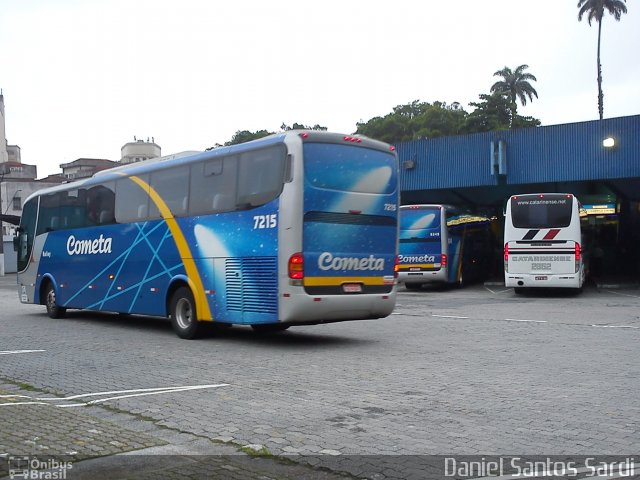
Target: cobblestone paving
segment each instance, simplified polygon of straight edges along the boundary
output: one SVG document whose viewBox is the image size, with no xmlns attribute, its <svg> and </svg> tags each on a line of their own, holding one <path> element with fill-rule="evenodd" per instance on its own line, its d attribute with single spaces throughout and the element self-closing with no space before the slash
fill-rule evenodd
<svg viewBox="0 0 640 480">
<path fill-rule="evenodd" d="M 200 479 L 204 478 L 223 479 L 268 479 L 336 480 L 348 478 L 338 473 L 313 469 L 307 465 L 248 455 L 231 446 L 214 444 L 210 441 L 187 434 L 157 427 L 150 422 L 126 415 L 94 408 L 61 408 L 45 400 L 52 397 L 44 392 L 20 389 L 13 384 L 0 384 L 0 478 L 8 476 L 11 468 L 19 461 L 33 471 L 39 470 L 44 479 L 49 472 L 55 478 L 98 480 L 127 479 Z M 35 460 L 42 468 L 32 467 Z M 109 417 L 117 423 L 99 417 Z M 54 475 L 64 472 L 64 477 Z M 62 470 L 59 465 L 69 466 Z M 130 428 L 122 427 L 125 422 Z"/>
<path fill-rule="evenodd" d="M 81 460 L 98 456 L 107 456 L 167 444 L 161 440 L 145 434 L 126 429 L 113 423 L 80 413 L 74 410 L 60 408 L 50 405 L 21 404 L 45 396 L 41 393 L 20 390 L 10 385 L 0 385 L 0 457 L 19 456 L 69 458 Z M 0 475 L 7 474 L 7 463 L 0 461 Z"/>
<path fill-rule="evenodd" d="M 87 407 L 93 416 L 135 431 L 148 425 L 159 439 L 158 429 L 186 436 L 164 439 L 171 445 L 186 445 L 195 438 L 234 450 L 252 443 L 293 462 L 362 478 L 420 478 L 421 462 L 427 455 L 548 454 L 631 454 L 640 450 L 640 405 L 636 399 L 640 384 L 640 290 L 611 291 L 588 289 L 582 295 L 532 294 L 517 296 L 505 289 L 476 287 L 460 290 L 401 291 L 396 313 L 384 320 L 293 328 L 279 335 L 259 336 L 246 327 L 235 327 L 191 343 L 176 338 L 166 321 L 71 311 L 66 319 L 50 320 L 40 306 L 17 305 L 15 286 L 3 290 L 0 283 L 0 326 L 1 350 L 40 349 L 44 352 L 0 357 L 0 377 L 64 396 L 88 392 L 225 383 L 225 388 L 116 399 L 101 407 Z M 129 427 L 132 418 L 145 420 Z"/>
</svg>

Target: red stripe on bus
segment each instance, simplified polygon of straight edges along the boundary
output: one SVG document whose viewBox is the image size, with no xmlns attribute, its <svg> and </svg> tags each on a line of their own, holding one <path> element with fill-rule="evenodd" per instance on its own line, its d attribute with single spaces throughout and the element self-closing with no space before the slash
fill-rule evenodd
<svg viewBox="0 0 640 480">
<path fill-rule="evenodd" d="M 543 238 L 543 240 L 551 240 L 555 238 L 560 231 L 560 229 L 551 229 Z"/>
</svg>

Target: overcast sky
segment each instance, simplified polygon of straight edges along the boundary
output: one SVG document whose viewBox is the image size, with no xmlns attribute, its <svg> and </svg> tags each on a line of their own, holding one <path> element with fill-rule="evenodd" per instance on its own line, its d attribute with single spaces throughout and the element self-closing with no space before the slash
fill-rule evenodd
<svg viewBox="0 0 640 480">
<path fill-rule="evenodd" d="M 502 68 L 528 64 L 539 97 L 518 112 L 538 118 L 546 125 L 598 119 L 596 72 L 597 23 L 577 22 L 577 0 L 462 0 L 447 2 L 427 0 L 325 0 L 314 2 L 295 0 L 0 0 L 0 85 L 5 97 L 7 141 L 20 146 L 23 163 L 38 165 L 39 178 L 60 171 L 59 165 L 83 157 L 119 160 L 122 145 L 137 138 L 154 137 L 164 155 L 186 150 L 200 150 L 229 140 L 237 130 L 279 130 L 281 123 L 319 124 L 341 133 L 353 133 L 358 122 L 389 113 L 395 106 L 416 100 L 458 102 L 466 109 L 497 80 L 492 73 Z M 640 114 L 640 2 L 627 1 L 628 12 L 619 23 L 607 14 L 603 23 L 602 60 L 604 84 L 604 113 L 606 118 Z"/>
</svg>

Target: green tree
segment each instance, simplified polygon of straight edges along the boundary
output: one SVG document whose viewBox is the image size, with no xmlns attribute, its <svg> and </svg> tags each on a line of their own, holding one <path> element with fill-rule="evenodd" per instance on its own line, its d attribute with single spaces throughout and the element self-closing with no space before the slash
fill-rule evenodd
<svg viewBox="0 0 640 480">
<path fill-rule="evenodd" d="M 266 130 L 260 130 L 255 132 L 251 132 L 247 130 L 238 130 L 232 137 L 232 139 L 224 144 L 226 146 L 234 145 L 244 143 L 253 140 L 265 137 L 274 133 Z"/>
<path fill-rule="evenodd" d="M 511 115 L 514 119 L 517 114 L 517 100 L 524 106 L 527 102 L 527 97 L 531 102 L 534 96 L 538 98 L 537 92 L 530 82 L 537 81 L 536 77 L 531 73 L 525 72 L 529 67 L 525 64 L 519 66 L 513 71 L 507 67 L 495 72 L 494 76 L 502 77 L 502 80 L 495 82 L 490 89 L 491 93 L 505 93 L 511 101 Z"/>
<path fill-rule="evenodd" d="M 480 102 L 471 102 L 470 106 L 476 108 L 465 117 L 463 129 L 464 133 L 474 133 L 501 130 L 505 130 L 511 128 L 516 128 L 535 127 L 541 124 L 539 120 L 532 117 L 514 116 L 512 108 L 513 104 L 512 100 L 507 93 L 497 92 L 490 94 L 479 94 Z"/>
<path fill-rule="evenodd" d="M 597 61 L 598 106 L 599 116 L 601 121 L 603 118 L 603 100 L 602 79 L 601 56 L 601 39 L 602 21 L 604 17 L 605 9 L 614 17 L 616 21 L 620 21 L 622 14 L 627 14 L 626 0 L 579 0 L 577 5 L 579 9 L 578 19 L 580 22 L 586 13 L 589 26 L 594 19 L 598 24 Z"/>
<path fill-rule="evenodd" d="M 460 129 L 466 113 L 457 102 L 448 105 L 444 102 L 436 102 L 432 104 L 415 100 L 410 103 L 394 107 L 392 112 L 382 117 L 375 117 L 365 122 L 358 122 L 356 133 L 390 143 L 394 143 L 422 138 L 430 138 L 461 133 Z"/>
<path fill-rule="evenodd" d="M 323 131 L 327 131 L 327 127 L 321 126 L 318 124 L 314 125 L 313 127 L 304 125 L 305 124 L 294 123 L 290 126 L 284 123 L 281 126 L 281 130 L 283 131 L 298 130 L 308 130 Z"/>
</svg>

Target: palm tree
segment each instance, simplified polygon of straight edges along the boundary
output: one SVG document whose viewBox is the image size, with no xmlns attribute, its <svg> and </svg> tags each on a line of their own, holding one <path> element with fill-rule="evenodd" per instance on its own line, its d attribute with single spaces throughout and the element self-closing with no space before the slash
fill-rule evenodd
<svg viewBox="0 0 640 480">
<path fill-rule="evenodd" d="M 528 69 L 528 65 L 521 65 L 514 71 L 507 67 L 494 73 L 494 76 L 501 76 L 503 80 L 496 82 L 491 88 L 491 93 L 495 92 L 508 94 L 511 100 L 515 104 L 518 99 L 524 107 L 527 102 L 527 96 L 531 102 L 533 97 L 538 97 L 536 90 L 528 81 L 537 81 L 536 77 L 532 74 L 523 71 Z"/>
<path fill-rule="evenodd" d="M 527 64 L 518 66 L 513 72 L 508 66 L 494 73 L 494 76 L 502 77 L 502 80 L 496 82 L 490 89 L 491 93 L 500 93 L 508 96 L 511 101 L 511 118 L 513 119 L 517 113 L 517 107 L 516 102 L 518 99 L 523 106 L 527 104 L 527 97 L 531 102 L 534 96 L 538 98 L 537 92 L 529 81 L 537 81 L 536 77 L 532 74 L 524 71 L 529 68 Z"/>
<path fill-rule="evenodd" d="M 602 80 L 602 72 L 600 58 L 601 31 L 605 8 L 614 17 L 616 21 L 620 21 L 622 14 L 627 13 L 626 0 L 579 0 L 577 5 L 579 9 L 578 20 L 582 21 L 582 16 L 586 13 L 589 26 L 594 18 L 598 23 L 597 63 L 598 102 L 599 118 L 603 120 L 603 103 Z"/>
</svg>

